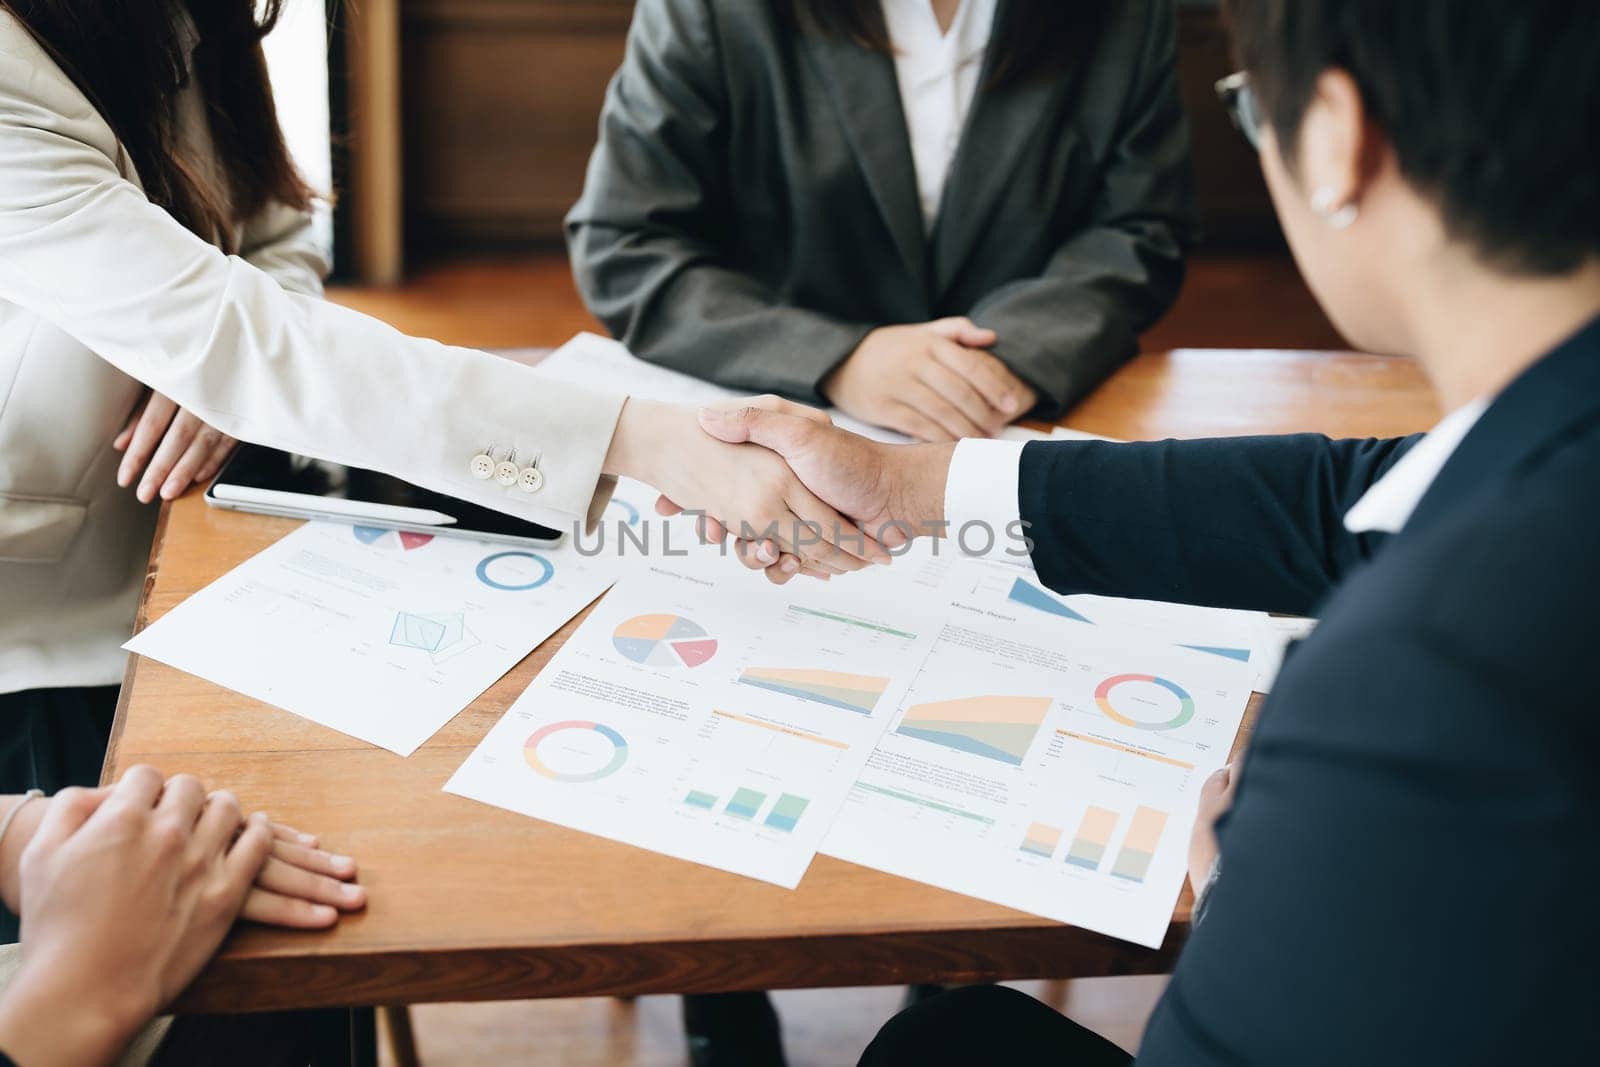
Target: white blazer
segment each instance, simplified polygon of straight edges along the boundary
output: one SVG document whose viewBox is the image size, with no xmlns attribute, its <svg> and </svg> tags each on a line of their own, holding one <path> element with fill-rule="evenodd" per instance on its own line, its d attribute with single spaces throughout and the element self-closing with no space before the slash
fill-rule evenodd
<svg viewBox="0 0 1600 1067">
<path fill-rule="evenodd" d="M 525 367 L 485 353 L 408 337 L 378 321 L 320 300 L 323 260 L 303 213 L 280 208 L 243 224 L 235 257 L 201 240 L 147 199 L 126 153 L 96 110 L 10 13 L 0 11 L 0 691 L 119 682 L 156 514 L 114 484 L 118 456 L 108 447 L 136 403 L 143 382 L 235 438 L 388 473 L 427 488 L 542 523 L 565 528 L 603 509 L 613 484 L 600 471 L 624 399 L 541 378 Z M 472 477 L 469 459 L 490 446 L 539 462 L 545 484 L 533 495 Z M 190 122 L 185 136 L 204 137 L 203 124 Z"/>
</svg>

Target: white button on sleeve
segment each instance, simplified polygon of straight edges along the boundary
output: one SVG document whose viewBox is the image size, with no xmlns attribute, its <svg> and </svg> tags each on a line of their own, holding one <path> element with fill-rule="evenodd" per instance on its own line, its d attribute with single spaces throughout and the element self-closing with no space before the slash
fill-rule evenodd
<svg viewBox="0 0 1600 1067">
<path fill-rule="evenodd" d="M 472 476 L 480 480 L 487 480 L 494 475 L 496 466 L 495 462 L 491 456 L 486 453 L 482 453 L 473 457 L 469 464 L 469 470 Z"/>
<path fill-rule="evenodd" d="M 500 484 L 508 488 L 516 485 L 520 475 L 520 469 L 513 463 L 509 461 L 503 461 L 496 466 L 495 473 L 495 480 Z"/>
<path fill-rule="evenodd" d="M 535 467 L 530 466 L 520 471 L 517 484 L 519 489 L 528 493 L 538 492 L 543 486 L 544 478 L 541 472 Z"/>
</svg>

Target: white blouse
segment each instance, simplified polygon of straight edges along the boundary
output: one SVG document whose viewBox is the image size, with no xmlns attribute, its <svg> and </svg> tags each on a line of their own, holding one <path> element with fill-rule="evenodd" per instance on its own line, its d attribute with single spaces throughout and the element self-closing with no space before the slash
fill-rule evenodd
<svg viewBox="0 0 1600 1067">
<path fill-rule="evenodd" d="M 882 0 L 882 8 L 893 50 L 897 78 L 915 169 L 925 226 L 930 232 L 936 221 L 949 168 L 958 147 L 962 131 L 976 93 L 994 17 L 997 0 L 962 0 L 948 32 L 941 31 L 931 0 Z"/>
</svg>

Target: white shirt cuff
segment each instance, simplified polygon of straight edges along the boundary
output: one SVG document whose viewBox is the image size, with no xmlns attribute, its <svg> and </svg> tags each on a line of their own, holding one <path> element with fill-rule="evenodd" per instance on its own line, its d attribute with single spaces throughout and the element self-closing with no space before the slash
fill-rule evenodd
<svg viewBox="0 0 1600 1067">
<path fill-rule="evenodd" d="M 966 554 L 983 557 L 1024 559 L 1019 497 L 1020 465 L 1023 450 L 1027 442 L 999 440 L 963 439 L 956 446 L 948 472 L 945 494 L 945 514 L 949 534 Z"/>
</svg>

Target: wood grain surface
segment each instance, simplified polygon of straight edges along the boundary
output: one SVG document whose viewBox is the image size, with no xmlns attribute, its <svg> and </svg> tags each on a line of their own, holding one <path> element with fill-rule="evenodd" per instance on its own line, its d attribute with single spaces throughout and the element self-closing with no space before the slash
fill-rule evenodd
<svg viewBox="0 0 1600 1067">
<path fill-rule="evenodd" d="M 242 927 L 179 1004 L 183 1011 L 247 1011 L 321 1006 L 1157 973 L 1169 968 L 1187 932 L 1190 900 L 1185 892 L 1163 948 L 1153 951 L 819 855 L 795 892 L 680 861 L 443 794 L 444 782 L 577 625 L 575 619 L 406 760 L 153 661 L 131 659 L 104 775 L 144 762 L 235 790 L 246 807 L 320 834 L 328 847 L 357 856 L 372 901 L 367 911 L 317 935 Z M 1425 429 L 1438 417 L 1425 381 L 1409 361 L 1331 353 L 1191 350 L 1139 357 L 1064 421 L 1078 428 L 1129 439 L 1302 431 L 1344 436 L 1391 435 Z M 292 521 L 214 510 L 193 492 L 168 508 L 158 534 L 140 617 L 141 627 L 295 527 Z"/>
</svg>

